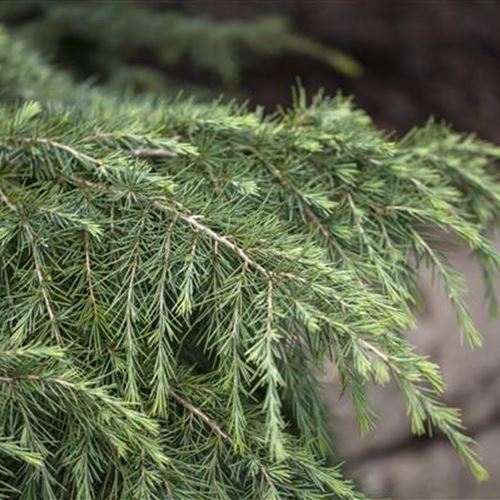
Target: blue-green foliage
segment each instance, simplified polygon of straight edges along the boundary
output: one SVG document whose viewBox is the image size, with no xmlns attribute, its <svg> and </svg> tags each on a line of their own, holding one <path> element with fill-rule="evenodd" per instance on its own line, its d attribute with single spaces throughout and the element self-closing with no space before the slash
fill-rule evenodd
<svg viewBox="0 0 500 500">
<path fill-rule="evenodd" d="M 415 434 L 435 427 L 447 436 L 467 466 L 478 478 L 486 477 L 457 412 L 440 402 L 444 386 L 437 366 L 416 352 L 401 332 L 413 324 L 413 312 L 418 301 L 417 266 L 423 259 L 434 267 L 456 309 L 465 338 L 474 347 L 481 342 L 462 301 L 460 278 L 447 262 L 435 241 L 444 234 L 469 247 L 491 275 L 499 259 L 484 233 L 499 214 L 500 192 L 493 167 L 500 155 L 498 148 L 431 123 L 397 141 L 376 130 L 368 117 L 343 98 L 316 97 L 310 104 L 299 89 L 292 108 L 269 117 L 234 105 L 202 104 L 187 100 L 129 99 L 77 86 L 1 33 L 0 116 L 0 484 L 6 498 L 80 499 L 197 498 L 203 499 L 358 498 L 362 497 L 328 460 L 330 447 L 315 370 L 331 358 L 366 430 L 375 423 L 366 398 L 367 385 L 394 380 L 401 390 Z"/>
</svg>

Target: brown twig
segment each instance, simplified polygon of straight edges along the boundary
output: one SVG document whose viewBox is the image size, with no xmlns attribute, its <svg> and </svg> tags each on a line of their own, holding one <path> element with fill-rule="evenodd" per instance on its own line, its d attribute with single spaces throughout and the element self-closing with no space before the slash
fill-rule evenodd
<svg viewBox="0 0 500 500">
<path fill-rule="evenodd" d="M 91 268 L 90 255 L 90 242 L 88 232 L 85 232 L 84 236 L 85 242 L 85 265 L 88 285 L 89 289 L 89 293 L 95 318 L 97 318 L 98 314 L 97 303 L 94 291 Z"/>
<path fill-rule="evenodd" d="M 176 153 L 163 148 L 137 148 L 129 151 L 130 155 L 135 157 L 142 158 L 173 158 L 177 156 Z"/>
<path fill-rule="evenodd" d="M 196 416 L 201 420 L 218 436 L 225 442 L 233 446 L 233 440 L 227 433 L 223 431 L 219 424 L 213 420 L 201 410 L 180 396 L 174 391 L 171 389 L 169 393 L 173 399 L 187 410 L 192 414 Z"/>
<path fill-rule="evenodd" d="M 69 153 L 75 157 L 81 159 L 94 163 L 98 165 L 102 165 L 103 161 L 90 156 L 86 154 L 79 151 L 73 147 L 69 145 L 61 143 L 60 142 L 44 138 L 23 138 L 21 142 L 30 143 L 35 143 L 47 145 L 59 149 L 63 150 Z"/>
<path fill-rule="evenodd" d="M 56 378 L 46 378 L 36 375 L 17 375 L 19 376 L 12 377 L 4 376 L 0 376 L 0 383 L 13 384 L 19 381 L 26 380 L 38 382 L 38 381 L 43 382 L 55 383 L 55 384 L 70 388 L 74 388 L 75 384 L 62 379 Z"/>
</svg>

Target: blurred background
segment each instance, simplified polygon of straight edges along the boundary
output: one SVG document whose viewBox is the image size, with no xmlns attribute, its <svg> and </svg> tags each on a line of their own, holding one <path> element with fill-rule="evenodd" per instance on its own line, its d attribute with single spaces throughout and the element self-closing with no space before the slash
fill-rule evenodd
<svg viewBox="0 0 500 500">
<path fill-rule="evenodd" d="M 364 74 L 359 78 L 352 78 L 332 70 L 320 62 L 293 54 L 264 61 L 246 71 L 242 80 L 242 90 L 255 102 L 271 107 L 290 101 L 290 84 L 298 75 L 311 93 L 322 86 L 330 95 L 338 90 L 355 96 L 358 104 L 370 113 L 380 126 L 403 132 L 432 115 L 444 119 L 460 129 L 477 132 L 484 138 L 500 141 L 500 3 L 496 0 L 200 0 L 179 0 L 159 3 L 165 8 L 176 6 L 192 16 L 207 16 L 218 19 L 247 19 L 276 14 L 286 17 L 297 31 L 313 39 L 343 50 L 360 62 Z"/>
<path fill-rule="evenodd" d="M 250 106 L 262 105 L 268 111 L 290 104 L 292 85 L 298 76 L 310 96 L 321 87 L 328 94 L 342 93 L 353 95 L 358 105 L 366 110 L 379 126 L 401 135 L 413 126 L 422 124 L 431 116 L 500 144 L 500 0 L 188 0 L 117 2 L 26 2 L 0 2 L 0 20 L 32 42 L 58 65 L 71 69 L 82 79 L 110 85 L 120 85 L 138 93 L 146 91 L 195 93 L 202 99 L 224 94 L 249 101 Z M 421 351 L 441 365 L 448 385 L 447 402 L 462 409 L 465 423 L 478 445 L 492 479 L 478 484 L 466 473 L 450 446 L 439 435 L 434 439 L 412 437 L 400 398 L 394 387 L 374 388 L 371 397 L 380 422 L 376 429 L 362 438 L 348 400 L 339 399 L 338 386 L 331 369 L 322 374 L 334 442 L 350 473 L 371 497 L 402 499 L 500 499 L 500 323 L 489 319 L 480 272 L 459 247 L 449 257 L 465 274 L 469 290 L 467 299 L 478 326 L 485 336 L 485 348 L 471 352 L 461 343 L 453 313 L 443 292 L 432 281 L 430 274 L 423 270 L 424 307 L 418 314 L 418 328 L 409 335 Z"/>
</svg>

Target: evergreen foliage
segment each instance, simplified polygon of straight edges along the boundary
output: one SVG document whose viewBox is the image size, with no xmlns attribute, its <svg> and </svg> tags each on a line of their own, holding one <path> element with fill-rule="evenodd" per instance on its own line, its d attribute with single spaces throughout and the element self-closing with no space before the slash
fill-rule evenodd
<svg viewBox="0 0 500 500">
<path fill-rule="evenodd" d="M 446 435 L 472 473 L 480 479 L 487 477 L 456 410 L 441 402 L 444 385 L 437 366 L 415 351 L 402 332 L 413 324 L 413 313 L 418 303 L 417 269 L 423 259 L 434 267 L 456 309 L 464 335 L 472 347 L 481 343 L 463 302 L 461 278 L 447 262 L 436 241 L 444 232 L 469 247 L 492 279 L 500 261 L 485 233 L 499 214 L 500 190 L 495 166 L 500 149 L 432 122 L 397 141 L 376 129 L 366 115 L 345 98 L 317 96 L 309 105 L 302 90 L 296 90 L 294 107 L 268 116 L 235 104 L 201 103 L 183 99 L 131 98 L 77 85 L 2 32 L 0 36 L 0 311 L 0 485 L 5 498 L 82 499 L 196 498 L 200 499 L 363 498 L 333 464 L 316 370 L 331 358 L 358 412 L 361 429 L 370 430 L 375 418 L 368 406 L 367 385 L 394 380 L 401 390 L 415 434 L 436 429 Z"/>
<path fill-rule="evenodd" d="M 191 18 L 172 10 L 161 11 L 136 7 L 128 2 L 103 2 L 95 1 L 62 3 L 52 0 L 43 2 L 36 1 L 5 2 L 0 5 L 0 19 L 14 26 L 24 38 L 66 64 L 78 75 L 99 74 L 100 80 L 141 90 L 159 90 L 166 87 L 179 90 L 177 66 L 185 66 L 196 80 L 202 74 L 212 75 L 214 84 L 233 89 L 241 82 L 243 72 L 259 61 L 290 53 L 318 60 L 349 76 L 358 77 L 362 69 L 355 60 L 340 50 L 324 46 L 293 31 L 285 18 L 268 16 L 252 21 L 214 21 L 207 18 Z M 191 84 L 190 88 L 199 92 L 204 90 Z M 185 90 L 187 84 L 183 81 L 181 89 Z"/>
</svg>

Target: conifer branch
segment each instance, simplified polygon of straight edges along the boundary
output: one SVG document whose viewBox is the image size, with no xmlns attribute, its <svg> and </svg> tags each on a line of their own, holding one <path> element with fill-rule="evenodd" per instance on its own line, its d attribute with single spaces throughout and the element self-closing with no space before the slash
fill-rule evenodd
<svg viewBox="0 0 500 500">
<path fill-rule="evenodd" d="M 17 207 L 13 204 L 3 190 L 0 187 L 0 198 L 7 207 L 12 211 L 16 212 L 18 211 Z"/>
<path fill-rule="evenodd" d="M 233 445 L 233 440 L 227 433 L 223 431 L 219 424 L 213 420 L 201 410 L 177 394 L 178 393 L 171 389 L 170 388 L 169 393 L 174 400 L 183 407 L 201 420 L 219 437 L 227 444 Z"/>
<path fill-rule="evenodd" d="M 437 230 L 453 234 L 479 256 L 492 277 L 500 258 L 483 235 L 500 211 L 498 180 L 489 171 L 500 155 L 499 149 L 431 124 L 390 143 L 348 99 L 317 97 L 309 104 L 299 89 L 292 109 L 266 117 L 233 104 L 131 99 L 73 84 L 68 76 L 52 69 L 0 30 L 0 115 L 1 177 L 11 189 L 0 188 L 3 219 L 0 223 L 0 331 L 0 422 L 6 435 L 25 436 L 22 446 L 0 447 L 12 474 L 0 467 L 0 481 L 18 490 L 21 497 L 134 499 L 161 498 L 170 491 L 181 498 L 359 498 L 351 484 L 325 462 L 329 443 L 313 368 L 332 358 L 357 411 L 362 430 L 373 423 L 366 392 L 369 382 L 386 383 L 392 376 L 405 400 L 413 432 L 422 433 L 432 425 L 444 433 L 477 478 L 486 476 L 457 412 L 440 401 L 445 386 L 437 366 L 415 352 L 402 333 L 413 321 L 417 269 L 410 257 L 424 258 L 438 271 L 471 344 L 479 342 L 463 301 L 457 273 L 434 247 L 429 234 Z M 33 453 L 43 460 L 43 467 L 26 467 Z M 26 95 L 35 96 L 37 102 L 24 102 Z M 44 104 L 47 99 L 60 101 L 56 106 Z M 185 376 L 195 383 L 179 385 Z M 54 340 L 67 349 L 53 349 Z"/>
<path fill-rule="evenodd" d="M 24 137 L 20 141 L 30 144 L 40 144 L 62 150 L 68 153 L 72 156 L 81 161 L 87 161 L 94 164 L 98 165 L 102 165 L 103 161 L 92 157 L 78 150 L 74 147 L 57 141 L 45 138 L 35 137 Z"/>
<path fill-rule="evenodd" d="M 46 310 L 50 320 L 50 323 L 58 344 L 62 346 L 62 339 L 57 324 L 57 320 L 55 312 L 53 308 L 52 303 L 44 274 L 42 270 L 43 264 L 35 239 L 30 227 L 26 225 L 26 230 L 31 247 L 35 269 L 34 271 L 40 287 L 45 305 Z"/>
<path fill-rule="evenodd" d="M 57 321 L 55 313 L 53 309 L 48 289 L 47 288 L 45 278 L 42 269 L 42 261 L 37 247 L 35 241 L 34 236 L 29 226 L 25 224 L 25 229 L 28 235 L 34 262 L 35 268 L 34 272 L 40 286 L 47 313 L 50 319 L 50 323 L 58 344 L 61 345 L 62 339 L 56 321 Z M 12 211 L 18 213 L 19 211 L 18 207 L 12 203 L 12 202 L 5 192 L 0 187 L 0 197 L 6 206 Z"/>
<path fill-rule="evenodd" d="M 89 295 L 95 320 L 99 319 L 98 318 L 98 312 L 97 301 L 95 296 L 93 280 L 93 275 L 91 267 L 90 246 L 90 240 L 89 235 L 86 230 L 84 233 L 85 257 L 85 266 L 88 285 L 89 291 Z"/>
<path fill-rule="evenodd" d="M 331 233 L 324 225 L 314 212 L 310 206 L 310 202 L 302 195 L 301 191 L 291 184 L 285 177 L 284 173 L 269 161 L 254 148 L 249 148 L 264 164 L 283 187 L 301 200 L 303 204 L 305 213 L 307 217 L 318 229 L 323 238 L 328 242 L 332 242 L 333 238 Z"/>
<path fill-rule="evenodd" d="M 14 384 L 19 381 L 28 381 L 37 382 L 52 383 L 68 388 L 75 388 L 74 384 L 65 380 L 57 378 L 46 378 L 38 375 L 30 374 L 25 375 L 17 375 L 14 377 L 4 376 L 0 376 L 0 382 L 8 384 Z"/>
<path fill-rule="evenodd" d="M 272 271 L 268 270 L 256 261 L 251 258 L 248 254 L 228 237 L 224 235 L 219 234 L 206 225 L 200 222 L 201 216 L 190 214 L 184 206 L 175 200 L 161 199 L 152 200 L 152 206 L 161 211 L 166 211 L 175 215 L 180 220 L 186 223 L 196 231 L 204 234 L 208 236 L 219 244 L 231 250 L 241 258 L 241 260 L 259 272 L 260 274 L 269 279 L 275 274 Z M 116 194 L 125 194 L 125 193 L 113 187 L 80 178 L 66 178 L 75 182 L 81 186 L 112 192 Z M 303 279 L 290 273 L 281 273 L 281 275 L 292 277 L 303 282 Z M 168 205 L 170 203 L 175 206 L 179 211 Z"/>
</svg>

